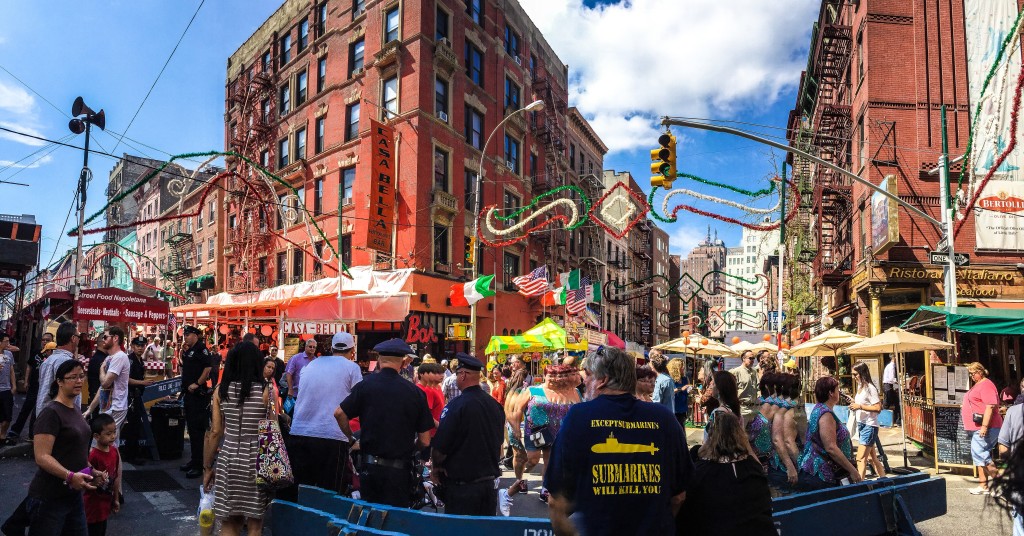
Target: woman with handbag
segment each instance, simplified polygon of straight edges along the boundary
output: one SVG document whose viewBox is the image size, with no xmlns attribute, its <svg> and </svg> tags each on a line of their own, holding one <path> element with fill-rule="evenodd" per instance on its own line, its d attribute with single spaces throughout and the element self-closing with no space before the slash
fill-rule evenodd
<svg viewBox="0 0 1024 536">
<path fill-rule="evenodd" d="M 521 394 L 517 401 L 514 413 L 509 421 L 514 439 L 522 440 L 526 448 L 528 465 L 535 466 L 543 456 L 546 468 L 553 443 L 561 427 L 561 423 L 571 406 L 581 401 L 580 393 L 575 388 L 579 381 L 579 375 L 574 367 L 566 365 L 548 365 L 545 371 L 545 383 L 539 386 L 531 386 Z M 547 503 L 548 493 L 543 487 L 540 494 L 540 501 Z M 525 420 L 525 437 L 522 437 L 519 424 Z"/>
<path fill-rule="evenodd" d="M 964 429 L 971 438 L 971 454 L 974 465 L 978 468 L 979 486 L 968 490 L 973 495 L 989 495 L 988 481 L 996 476 L 998 471 L 993 462 L 991 451 L 995 448 L 1002 422 L 1002 417 L 997 409 L 999 405 L 998 390 L 994 383 L 987 378 L 988 372 L 979 362 L 971 362 L 967 367 L 970 378 L 974 384 L 964 397 L 961 412 Z"/>
<path fill-rule="evenodd" d="M 886 474 L 876 451 L 875 443 L 879 430 L 878 416 L 882 408 L 880 395 L 872 380 L 869 369 L 866 363 L 862 362 L 853 367 L 852 374 L 857 389 L 854 402 L 849 405 L 849 410 L 856 413 L 857 426 L 856 430 L 860 443 L 857 454 L 857 464 L 859 473 L 864 476 L 869 460 L 877 476 L 882 476 Z"/>
<path fill-rule="evenodd" d="M 831 376 L 824 376 L 817 380 L 814 391 L 817 402 L 808 419 L 808 428 L 804 448 L 798 461 L 799 476 L 799 491 L 809 491 L 839 486 L 848 478 L 849 483 L 861 482 L 862 478 L 852 461 L 852 445 L 849 433 L 836 416 L 833 409 L 840 397 L 838 380 Z"/>
<path fill-rule="evenodd" d="M 212 405 L 212 426 L 205 443 L 204 470 L 204 488 L 208 491 L 215 489 L 214 512 L 222 524 L 221 535 L 240 535 L 243 523 L 247 526 L 249 535 L 258 535 L 262 532 L 263 519 L 271 499 L 270 493 L 258 485 L 255 476 L 257 467 L 260 420 L 276 415 L 269 388 L 264 381 L 263 362 L 258 346 L 244 340 L 233 347 L 227 357 L 224 376 L 214 395 Z M 223 444 L 217 453 L 222 437 Z"/>
</svg>

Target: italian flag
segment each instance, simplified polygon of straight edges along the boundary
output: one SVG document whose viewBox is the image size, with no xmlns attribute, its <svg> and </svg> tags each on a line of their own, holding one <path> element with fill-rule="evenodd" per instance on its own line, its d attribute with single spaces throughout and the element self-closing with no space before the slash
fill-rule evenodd
<svg viewBox="0 0 1024 536">
<path fill-rule="evenodd" d="M 587 303 L 601 303 L 601 287 L 599 282 L 596 282 L 586 288 Z"/>
<path fill-rule="evenodd" d="M 547 292 L 542 298 L 541 303 L 545 306 L 550 306 L 565 305 L 567 300 L 567 289 L 563 286 Z"/>
<path fill-rule="evenodd" d="M 450 295 L 449 295 L 452 306 L 469 306 L 474 304 L 484 298 L 495 295 L 495 291 L 490 289 L 495 275 L 486 275 L 463 284 L 456 284 L 451 286 Z"/>
<path fill-rule="evenodd" d="M 580 270 L 573 270 L 569 272 L 559 274 L 559 284 L 565 287 L 569 290 L 574 290 L 579 289 L 581 285 L 580 276 Z"/>
</svg>

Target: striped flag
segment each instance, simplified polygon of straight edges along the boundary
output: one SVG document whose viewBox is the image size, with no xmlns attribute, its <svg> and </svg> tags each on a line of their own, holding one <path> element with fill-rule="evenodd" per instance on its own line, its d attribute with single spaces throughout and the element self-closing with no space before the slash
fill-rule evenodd
<svg viewBox="0 0 1024 536">
<path fill-rule="evenodd" d="M 547 292 L 550 286 L 547 278 L 548 274 L 546 265 L 542 265 L 528 274 L 513 278 L 513 283 L 517 286 L 521 295 L 529 297 L 542 295 Z"/>
<path fill-rule="evenodd" d="M 571 290 L 566 291 L 566 311 L 571 315 L 580 315 L 586 308 L 586 290 L 582 288 Z"/>
<path fill-rule="evenodd" d="M 169 333 L 176 331 L 177 321 L 175 314 L 171 313 L 173 314 L 169 314 L 167 324 Z"/>
<path fill-rule="evenodd" d="M 549 306 L 566 305 L 567 291 L 564 287 L 559 287 L 552 290 L 547 291 L 543 296 L 541 301 L 544 306 Z"/>
<path fill-rule="evenodd" d="M 568 272 L 559 274 L 559 285 L 566 287 L 569 290 L 573 290 L 583 288 L 581 285 L 581 275 L 579 269 Z"/>
<path fill-rule="evenodd" d="M 600 329 L 601 325 L 600 320 L 600 316 L 590 308 L 588 306 L 584 311 L 583 317 L 586 324 L 596 327 Z"/>
</svg>

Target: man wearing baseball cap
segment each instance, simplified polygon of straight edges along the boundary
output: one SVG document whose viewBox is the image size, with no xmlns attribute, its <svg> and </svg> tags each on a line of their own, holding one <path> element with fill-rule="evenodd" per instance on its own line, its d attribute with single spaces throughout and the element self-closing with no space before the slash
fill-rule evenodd
<svg viewBox="0 0 1024 536">
<path fill-rule="evenodd" d="M 413 484 L 413 457 L 418 448 L 430 446 L 429 431 L 435 427 L 425 395 L 416 385 L 403 379 L 399 373 L 412 350 L 403 340 L 395 338 L 385 341 L 375 346 L 374 351 L 378 353 L 378 372 L 367 376 L 337 408 L 334 412 L 336 423 L 349 439 L 353 438 L 349 420 L 358 417 L 361 424 L 359 446 L 360 458 L 359 469 L 361 498 L 367 501 L 405 508 L 411 507 Z"/>
<path fill-rule="evenodd" d="M 494 516 L 498 505 L 495 481 L 501 474 L 499 463 L 501 447 L 503 441 L 505 416 L 503 407 L 480 387 L 482 363 L 471 355 L 461 353 L 457 355 L 458 364 L 455 374 L 461 394 L 447 405 L 442 412 L 437 432 L 432 441 L 432 480 L 447 487 L 445 514 Z"/>
<path fill-rule="evenodd" d="M 191 460 L 179 468 L 186 473 L 186 478 L 198 478 L 202 475 L 205 435 L 209 427 L 211 393 L 206 386 L 206 382 L 210 379 L 216 359 L 214 354 L 209 351 L 203 339 L 203 333 L 197 326 L 185 326 L 183 330 L 184 336 L 184 349 L 181 359 L 181 385 L 185 411 L 186 427 L 189 435 Z"/>
<path fill-rule="evenodd" d="M 362 379 L 360 367 L 353 361 L 355 353 L 355 339 L 349 332 L 339 332 L 332 337 L 331 354 L 313 360 L 302 369 L 302 396 L 296 400 L 288 445 L 289 455 L 295 476 L 296 486 L 285 492 L 285 497 L 291 492 L 297 492 L 297 485 L 305 484 L 343 493 L 344 470 L 351 442 L 339 427 L 334 417 L 334 411 Z"/>
</svg>

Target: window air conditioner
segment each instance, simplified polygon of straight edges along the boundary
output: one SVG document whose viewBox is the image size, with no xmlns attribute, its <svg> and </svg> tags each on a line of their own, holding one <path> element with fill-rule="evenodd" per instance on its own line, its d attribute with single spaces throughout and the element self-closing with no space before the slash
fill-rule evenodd
<svg viewBox="0 0 1024 536">
<path fill-rule="evenodd" d="M 517 57 L 514 57 L 516 63 L 521 66 L 522 65 L 522 61 L 520 57 L 516 56 Z"/>
<path fill-rule="evenodd" d="M 509 169 L 514 171 L 515 167 L 513 162 L 507 160 L 506 165 L 508 168 Z"/>
<path fill-rule="evenodd" d="M 442 111 L 438 111 L 437 113 L 437 117 L 442 121 L 446 123 L 448 122 L 448 115 L 446 112 Z"/>
<path fill-rule="evenodd" d="M 451 47 L 451 43 L 449 39 L 446 37 L 442 37 L 439 42 L 444 45 Z"/>
</svg>

